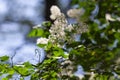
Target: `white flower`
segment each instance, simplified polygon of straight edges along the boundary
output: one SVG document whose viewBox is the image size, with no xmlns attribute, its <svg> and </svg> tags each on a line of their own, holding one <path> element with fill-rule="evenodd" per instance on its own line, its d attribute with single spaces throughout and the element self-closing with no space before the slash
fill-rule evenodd
<svg viewBox="0 0 120 80">
<path fill-rule="evenodd" d="M 38 38 L 37 40 L 37 44 L 47 44 L 49 40 L 50 39 L 42 38 Z"/>
<path fill-rule="evenodd" d="M 60 9 L 56 6 L 55 5 L 50 8 L 51 14 L 50 18 L 54 20 L 58 17 L 56 16 L 60 16 L 61 14 L 61 13 Z"/>
<path fill-rule="evenodd" d="M 50 18 L 53 20 L 54 20 L 54 22 L 50 28 L 49 30 L 50 34 L 48 38 L 50 42 L 57 44 L 61 46 L 62 46 L 65 41 L 66 41 L 70 42 L 74 40 L 73 35 L 74 37 L 74 34 L 72 35 L 65 36 L 67 35 L 66 31 L 72 32 L 70 31 L 75 30 L 77 35 L 78 34 L 80 33 L 81 35 L 81 33 L 86 31 L 87 30 L 86 27 L 87 29 L 86 25 L 83 24 L 79 19 L 82 14 L 83 16 L 84 10 L 85 9 L 70 9 L 72 10 L 68 11 L 68 15 L 73 18 L 76 18 L 78 23 L 79 23 L 77 26 L 75 25 L 68 24 L 68 22 L 65 16 L 60 10 L 57 6 L 53 5 L 55 6 L 53 6 L 50 8 L 51 14 Z"/>
<path fill-rule="evenodd" d="M 33 29 L 41 27 L 41 24 L 38 25 L 34 26 L 33 25 Z"/>
<path fill-rule="evenodd" d="M 105 17 L 108 22 L 108 20 L 111 21 L 117 21 L 113 18 L 112 18 L 110 14 L 106 14 Z"/>
<path fill-rule="evenodd" d="M 70 32 L 74 29 L 72 25 L 71 24 L 67 26 L 66 29 L 66 30 Z"/>
<path fill-rule="evenodd" d="M 78 18 L 82 15 L 84 14 L 85 10 L 81 8 L 82 9 L 70 9 L 67 13 L 68 16 L 72 18 Z"/>
<path fill-rule="evenodd" d="M 49 30 L 50 34 L 49 37 L 49 41 L 51 41 L 53 43 L 59 43 L 60 41 L 60 43 L 65 41 L 66 35 L 65 34 L 65 30 L 64 32 L 65 28 L 66 26 L 67 28 L 68 24 L 64 14 L 60 12 L 60 10 L 57 6 L 53 6 L 51 7 L 51 11 L 52 15 L 51 13 L 51 19 L 55 20 L 50 29 Z"/>
</svg>

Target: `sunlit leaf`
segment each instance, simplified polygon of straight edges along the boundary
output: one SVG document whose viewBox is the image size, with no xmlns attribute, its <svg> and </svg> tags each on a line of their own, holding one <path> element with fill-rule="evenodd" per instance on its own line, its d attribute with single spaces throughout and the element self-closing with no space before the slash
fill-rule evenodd
<svg viewBox="0 0 120 80">
<path fill-rule="evenodd" d="M 2 78 L 2 80 L 10 80 L 7 78 Z"/>
<path fill-rule="evenodd" d="M 28 35 L 28 37 L 39 37 L 43 36 L 44 30 L 40 28 L 36 28 L 32 30 Z"/>
<path fill-rule="evenodd" d="M 5 61 L 9 60 L 9 56 L 2 56 L 1 58 L 0 56 L 0 61 Z"/>
<path fill-rule="evenodd" d="M 23 76 L 28 76 L 34 71 L 26 67 L 20 66 L 14 66 L 14 68 L 17 72 L 18 73 Z"/>
</svg>

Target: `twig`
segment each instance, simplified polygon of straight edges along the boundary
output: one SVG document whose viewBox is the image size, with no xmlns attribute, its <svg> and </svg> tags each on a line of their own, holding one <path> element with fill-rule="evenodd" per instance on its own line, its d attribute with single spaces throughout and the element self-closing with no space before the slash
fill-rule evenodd
<svg viewBox="0 0 120 80">
<path fill-rule="evenodd" d="M 37 49 L 35 49 L 35 55 L 38 54 L 39 56 L 39 62 L 38 60 L 39 64 L 41 62 L 40 57 L 41 59 L 41 52 Z"/>
</svg>

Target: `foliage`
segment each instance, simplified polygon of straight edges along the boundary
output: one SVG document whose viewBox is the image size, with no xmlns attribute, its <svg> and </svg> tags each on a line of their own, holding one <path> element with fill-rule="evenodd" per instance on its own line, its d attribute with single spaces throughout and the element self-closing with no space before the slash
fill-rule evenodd
<svg viewBox="0 0 120 80">
<path fill-rule="evenodd" d="M 70 24 L 67 21 L 64 14 L 55 6 L 54 5 L 54 9 L 56 9 L 56 14 L 52 14 L 51 19 L 53 19 L 54 23 L 48 22 L 50 21 L 43 22 L 43 24 L 39 26 L 35 26 L 33 30 L 29 33 L 28 37 L 40 37 L 38 41 L 37 40 L 37 45 L 45 50 L 46 54 L 44 61 L 35 65 L 30 64 L 32 63 L 26 62 L 25 63 L 18 65 L 13 65 L 9 64 L 8 59 L 9 61 L 9 57 L 7 56 L 0 57 L 0 76 L 6 76 L 1 79 L 3 80 L 7 80 L 12 79 L 15 74 L 20 75 L 19 79 L 24 80 L 24 77 L 30 76 L 32 80 L 82 80 L 119 80 L 120 68 L 120 63 L 119 59 L 120 53 L 120 28 L 119 30 L 120 20 L 120 8 L 119 1 L 117 0 L 108 0 L 110 1 L 104 0 L 72 0 L 72 4 L 75 5 L 79 5 L 78 9 L 74 9 L 74 14 L 76 15 L 71 15 L 71 11 L 67 13 L 69 16 L 76 19 L 76 23 Z M 84 71 L 85 72 L 81 75 L 85 76 L 81 78 L 80 75 L 75 75 L 76 71 L 78 71 L 78 66 L 81 65 Z M 85 11 L 82 15 L 82 9 Z M 53 10 L 52 8 L 51 11 Z"/>
</svg>

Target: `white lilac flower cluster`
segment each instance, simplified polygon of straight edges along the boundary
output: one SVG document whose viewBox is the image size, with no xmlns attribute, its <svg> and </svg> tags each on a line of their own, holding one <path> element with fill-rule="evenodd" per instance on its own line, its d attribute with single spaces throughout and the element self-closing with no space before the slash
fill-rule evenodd
<svg viewBox="0 0 120 80">
<path fill-rule="evenodd" d="M 37 44 L 47 44 L 48 42 L 49 41 L 53 43 L 56 43 L 60 45 L 59 43 L 63 43 L 67 40 L 68 36 L 66 36 L 66 32 L 64 31 L 72 32 L 72 30 L 76 31 L 76 34 L 82 34 L 80 33 L 85 32 L 87 31 L 87 27 L 84 23 L 80 21 L 80 16 L 83 15 L 84 11 L 83 9 L 70 9 L 67 14 L 68 14 L 69 17 L 74 18 L 76 19 L 78 23 L 77 27 L 71 24 L 68 24 L 68 22 L 64 14 L 62 13 L 61 13 L 60 9 L 56 6 L 55 5 L 51 7 L 50 12 L 51 10 L 51 15 L 50 17 L 53 21 L 54 19 L 54 22 L 50 28 L 49 30 L 50 34 L 48 39 L 44 38 L 40 38 L 37 40 Z M 70 38 L 68 39 L 75 39 L 72 37 Z"/>
<path fill-rule="evenodd" d="M 60 9 L 56 6 L 52 6 L 50 10 L 51 12 L 51 19 L 55 21 L 54 22 L 49 31 L 51 35 L 50 34 L 49 39 L 53 42 L 64 42 L 64 41 L 66 38 L 65 29 L 68 25 L 67 21 L 64 14 L 62 13 L 61 13 Z"/>
<path fill-rule="evenodd" d="M 68 10 L 67 15 L 72 18 L 74 18 L 79 22 L 80 21 L 80 17 L 84 14 L 85 10 L 82 8 L 80 9 L 72 9 Z"/>
<path fill-rule="evenodd" d="M 78 24 L 75 28 L 74 26 L 74 30 L 75 30 L 77 34 L 80 34 L 84 32 L 88 31 L 88 25 L 86 25 L 83 21 L 82 23 L 81 17 L 84 13 L 86 11 L 82 8 L 80 9 L 70 9 L 67 13 L 68 16 L 72 18 L 75 18 Z"/>
<path fill-rule="evenodd" d="M 51 15 L 50 18 L 54 20 L 59 16 L 61 16 L 61 12 L 59 8 L 56 6 L 52 6 L 50 10 L 51 11 Z"/>
<path fill-rule="evenodd" d="M 47 44 L 49 40 L 50 39 L 44 38 L 38 38 L 37 40 L 37 44 Z"/>
</svg>

